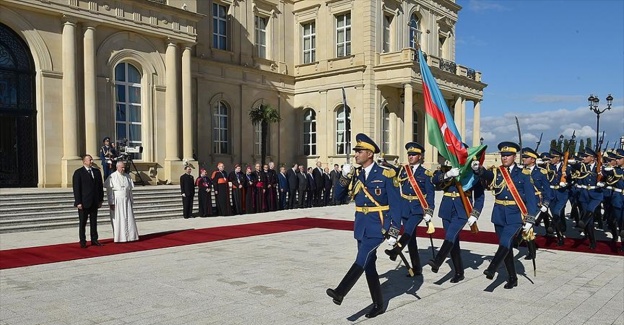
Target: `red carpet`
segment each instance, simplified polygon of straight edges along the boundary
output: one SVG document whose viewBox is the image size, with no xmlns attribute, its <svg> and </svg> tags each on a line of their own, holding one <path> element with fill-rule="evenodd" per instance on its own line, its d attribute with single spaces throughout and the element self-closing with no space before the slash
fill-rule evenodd
<svg viewBox="0 0 624 325">
<path fill-rule="evenodd" d="M 340 220 L 312 218 L 300 218 L 294 219 L 201 229 L 193 229 L 142 235 L 139 241 L 115 244 L 110 240 L 101 240 L 103 247 L 89 247 L 85 249 L 80 248 L 78 242 L 71 243 L 4 250 L 0 250 L 0 269 L 6 269 L 104 256 L 156 249 L 196 244 L 231 239 L 309 229 L 314 228 L 320 228 L 349 231 L 353 229 L 353 222 Z M 596 250 L 589 250 L 587 243 L 576 239 L 567 239 L 564 246 L 559 247 L 554 240 L 548 241 L 543 237 L 537 237 L 536 242 L 538 247 L 559 250 L 582 252 L 597 254 L 618 255 L 611 242 L 598 242 Z M 480 232 L 476 235 L 467 230 L 463 230 L 460 235 L 462 241 L 497 244 L 496 234 L 490 232 Z M 432 238 L 441 239 L 445 238 L 443 229 L 437 229 Z M 426 238 L 425 228 L 419 226 L 417 235 L 422 238 Z"/>
</svg>

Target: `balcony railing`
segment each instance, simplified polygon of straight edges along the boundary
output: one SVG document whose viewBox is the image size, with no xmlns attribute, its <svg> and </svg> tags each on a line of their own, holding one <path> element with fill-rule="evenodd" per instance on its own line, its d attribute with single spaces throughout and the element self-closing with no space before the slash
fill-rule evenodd
<svg viewBox="0 0 624 325">
<path fill-rule="evenodd" d="M 473 80 L 475 80 L 476 73 L 474 69 L 468 68 L 467 73 L 467 77 Z"/>
<path fill-rule="evenodd" d="M 456 66 L 455 62 L 448 60 L 440 59 L 440 61 L 439 68 L 444 71 L 449 72 L 453 74 L 456 74 L 456 70 L 457 66 Z"/>
</svg>

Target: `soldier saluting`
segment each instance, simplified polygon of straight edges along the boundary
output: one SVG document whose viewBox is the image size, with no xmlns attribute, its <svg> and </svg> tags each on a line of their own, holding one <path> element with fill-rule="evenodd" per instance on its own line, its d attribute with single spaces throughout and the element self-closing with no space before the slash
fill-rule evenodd
<svg viewBox="0 0 624 325">
<path fill-rule="evenodd" d="M 392 169 L 383 168 L 376 164 L 373 159 L 375 153 L 379 153 L 379 148 L 366 134 L 357 134 L 356 139 L 357 143 L 353 150 L 356 163 L 362 166 L 352 170 L 350 165 L 346 164 L 343 166 L 342 175 L 335 189 L 335 200 L 342 200 L 348 195 L 352 197 L 355 202 L 356 207 L 354 227 L 354 237 L 357 241 L 357 255 L 355 261 L 338 286 L 334 289 L 327 289 L 325 293 L 332 298 L 335 304 L 340 305 L 344 298 L 365 271 L 366 278 L 373 303 L 373 307 L 365 316 L 370 319 L 384 312 L 384 303 L 378 274 L 376 268 L 376 250 L 384 240 L 385 236 L 391 225 L 391 215 L 399 213 L 400 199 L 397 187 L 394 186 L 393 179 L 396 172 Z"/>
<path fill-rule="evenodd" d="M 493 208 L 491 220 L 495 227 L 495 231 L 499 241 L 499 246 L 488 268 L 483 272 L 488 279 L 492 279 L 503 261 L 508 274 L 508 280 L 504 288 L 511 289 L 517 285 L 518 280 L 515 269 L 512 244 L 522 228 L 527 237 L 532 236 L 532 229 L 536 215 L 539 210 L 534 187 L 531 182 L 529 171 L 518 167 L 515 163 L 516 154 L 520 151 L 519 145 L 512 142 L 502 142 L 497 146 L 500 152 L 502 165 L 488 169 L 480 168 L 480 177 L 484 182 L 484 186 L 492 191 L 495 197 L 495 203 Z"/>
</svg>

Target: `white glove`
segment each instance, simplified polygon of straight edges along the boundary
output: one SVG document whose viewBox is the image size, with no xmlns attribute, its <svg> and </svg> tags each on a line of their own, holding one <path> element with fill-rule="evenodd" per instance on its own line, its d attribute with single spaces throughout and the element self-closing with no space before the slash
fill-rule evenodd
<svg viewBox="0 0 624 325">
<path fill-rule="evenodd" d="M 523 229 L 524 232 L 528 232 L 533 226 L 533 224 L 528 222 L 524 224 Z"/>
<path fill-rule="evenodd" d="M 182 193 L 182 197 L 186 197 L 185 193 Z"/>
<path fill-rule="evenodd" d="M 445 178 L 452 178 L 458 176 L 459 176 L 459 168 L 455 168 L 457 167 L 450 169 L 449 171 L 445 173 Z"/>
<path fill-rule="evenodd" d="M 471 167 L 473 171 L 478 171 L 480 167 L 480 165 L 479 161 L 475 160 L 473 162 L 472 160 Z"/>
<path fill-rule="evenodd" d="M 566 187 L 567 185 L 567 183 L 565 182 L 560 182 L 559 185 L 561 187 Z"/>
<path fill-rule="evenodd" d="M 387 240 L 388 245 L 393 246 L 396 244 L 397 240 L 397 238 L 393 237 L 389 237 Z"/>
<path fill-rule="evenodd" d="M 346 177 L 350 172 L 351 170 L 351 165 L 347 164 L 344 164 L 342 170 L 342 175 Z"/>
<path fill-rule="evenodd" d="M 423 219 L 426 223 L 430 222 L 432 218 L 432 216 L 428 214 L 424 214 Z"/>
<path fill-rule="evenodd" d="M 540 211 L 545 213 L 546 211 L 547 213 L 548 209 L 546 206 L 542 205 L 540 208 Z"/>
<path fill-rule="evenodd" d="M 600 188 L 605 187 L 605 183 L 603 182 L 598 182 L 597 185 L 597 187 L 602 187 Z"/>
<path fill-rule="evenodd" d="M 605 167 L 604 170 L 607 171 L 612 171 L 613 169 L 613 167 Z"/>
<path fill-rule="evenodd" d="M 568 164 L 575 164 L 576 162 L 576 160 L 574 159 L 568 159 Z"/>
<path fill-rule="evenodd" d="M 472 216 L 470 216 L 468 220 L 468 225 L 471 226 L 476 222 L 477 222 L 478 219 L 476 217 Z"/>
</svg>

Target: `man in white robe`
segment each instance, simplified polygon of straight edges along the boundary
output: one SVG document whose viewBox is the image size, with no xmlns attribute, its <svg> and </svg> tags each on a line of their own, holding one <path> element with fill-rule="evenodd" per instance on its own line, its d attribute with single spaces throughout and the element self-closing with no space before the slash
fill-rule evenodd
<svg viewBox="0 0 624 325">
<path fill-rule="evenodd" d="M 129 175 L 124 172 L 125 168 L 124 162 L 119 161 L 116 165 L 116 171 L 109 176 L 104 183 L 107 190 L 108 201 L 110 208 L 110 215 L 113 228 L 114 238 L 114 242 L 126 242 L 139 240 L 139 237 L 133 211 L 133 200 L 132 191 L 135 185 Z"/>
</svg>

